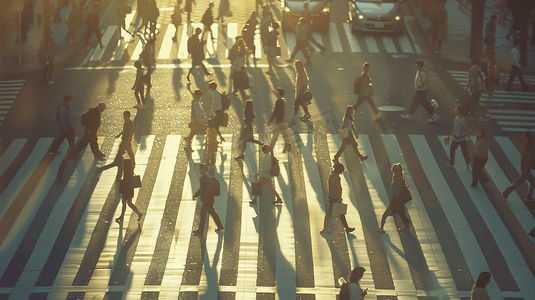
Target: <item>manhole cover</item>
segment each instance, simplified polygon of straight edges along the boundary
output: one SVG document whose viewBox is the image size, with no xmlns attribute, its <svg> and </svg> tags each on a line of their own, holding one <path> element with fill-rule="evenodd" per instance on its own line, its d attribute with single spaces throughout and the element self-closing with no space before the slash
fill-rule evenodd
<svg viewBox="0 0 535 300">
<path fill-rule="evenodd" d="M 405 107 L 397 106 L 382 106 L 378 108 L 380 111 L 389 112 L 395 112 L 404 111 L 405 109 Z"/>
</svg>

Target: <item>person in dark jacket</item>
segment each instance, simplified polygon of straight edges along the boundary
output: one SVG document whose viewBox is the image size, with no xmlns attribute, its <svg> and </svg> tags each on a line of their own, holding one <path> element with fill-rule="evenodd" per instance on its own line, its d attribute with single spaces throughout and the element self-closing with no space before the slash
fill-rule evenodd
<svg viewBox="0 0 535 300">
<path fill-rule="evenodd" d="M 209 72 L 203 62 L 204 58 L 205 60 L 204 46 L 206 43 L 206 41 L 202 41 L 199 36 L 202 32 L 202 28 L 195 28 L 195 34 L 189 38 L 187 43 L 188 51 L 191 55 L 192 59 L 192 65 L 188 72 L 187 78 L 188 82 L 191 82 L 189 76 L 191 72 L 195 67 L 200 65 L 203 69 L 205 73 L 209 77 L 213 75 L 213 74 Z"/>
<path fill-rule="evenodd" d="M 398 164 L 393 164 L 391 170 L 393 174 L 392 179 L 390 190 L 391 190 L 391 200 L 389 205 L 385 211 L 382 217 L 380 227 L 376 232 L 383 234 L 385 234 L 384 225 L 388 216 L 392 216 L 398 214 L 401 218 L 405 226 L 397 230 L 402 231 L 408 231 L 410 228 L 410 221 L 406 215 L 405 208 L 404 204 L 406 203 L 406 194 L 402 193 L 408 188 L 403 171 L 403 168 L 401 164 L 397 163 Z"/>
<path fill-rule="evenodd" d="M 342 203 L 342 189 L 340 175 L 346 170 L 343 164 L 336 162 L 333 167 L 333 170 L 330 175 L 328 183 L 329 189 L 328 199 L 329 201 L 329 206 L 324 219 L 324 226 L 320 233 L 323 234 L 329 234 L 330 232 L 328 228 L 330 219 L 332 215 L 333 207 L 334 203 Z M 346 219 L 344 214 L 340 214 L 340 219 L 344 227 L 346 232 L 349 233 L 355 230 L 355 228 L 349 227 Z"/>
<path fill-rule="evenodd" d="M 89 41 L 91 38 L 93 34 L 95 34 L 99 43 L 100 47 L 104 47 L 104 45 L 102 44 L 100 28 L 99 27 L 99 9 L 97 4 L 95 4 L 92 10 L 88 15 L 86 19 L 87 29 L 87 33 L 85 41 L 85 46 L 88 47 Z"/>
<path fill-rule="evenodd" d="M 243 117 L 245 122 L 244 128 L 243 126 L 240 136 L 240 141 L 242 141 L 242 147 L 241 154 L 235 158 L 237 160 L 244 159 L 244 153 L 247 147 L 247 143 L 250 142 L 260 145 L 263 145 L 263 143 L 259 141 L 254 139 L 253 130 L 253 122 L 257 115 L 255 114 L 252 100 L 245 100 L 244 113 Z"/>
<path fill-rule="evenodd" d="M 56 155 L 62 153 L 58 149 L 66 137 L 69 144 L 69 148 L 72 149 L 75 147 L 75 141 L 73 125 L 73 119 L 70 111 L 70 107 L 72 103 L 72 97 L 68 95 L 64 97 L 64 104 L 59 107 L 56 114 L 57 118 L 57 122 L 59 126 L 59 134 L 52 144 L 49 149 L 50 154 Z"/>
<path fill-rule="evenodd" d="M 144 92 L 144 76 L 142 67 L 141 62 L 138 60 L 134 62 L 134 65 L 137 71 L 136 72 L 136 79 L 134 84 L 132 88 L 137 101 L 137 105 L 134 106 L 134 108 L 142 109 L 146 109 L 147 107 L 145 103 Z"/>
<path fill-rule="evenodd" d="M 122 195 L 122 204 L 121 215 L 114 220 L 118 223 L 122 222 L 124 217 L 127 205 L 138 215 L 138 219 L 142 217 L 143 214 L 139 211 L 132 201 L 134 195 L 133 178 L 134 172 L 134 168 L 131 159 L 123 159 L 123 168 L 124 172 L 123 177 L 120 183 L 119 191 Z"/>
<path fill-rule="evenodd" d="M 535 188 L 535 179 L 531 172 L 531 167 L 533 164 L 534 149 L 533 138 L 530 132 L 524 132 L 522 139 L 524 143 L 521 154 L 520 169 L 521 173 L 520 177 L 509 186 L 505 190 L 502 194 L 505 200 L 507 199 L 509 194 L 518 186 L 522 184 L 527 180 L 530 182 L 529 188 L 525 200 L 528 201 L 534 201 L 532 196 Z"/>
<path fill-rule="evenodd" d="M 291 146 L 289 142 L 285 120 L 285 99 L 283 98 L 285 91 L 283 88 L 279 87 L 276 91 L 277 100 L 272 114 L 266 126 L 270 126 L 273 121 L 275 121 L 272 138 L 270 145 L 271 151 L 273 151 L 273 148 L 278 138 L 279 134 L 283 135 L 285 145 L 283 153 L 290 152 L 291 150 Z"/>
<path fill-rule="evenodd" d="M 81 123 L 85 126 L 84 135 L 80 140 L 76 146 L 74 150 L 74 155 L 77 155 L 84 150 L 88 143 L 90 145 L 91 149 L 96 159 L 102 159 L 106 157 L 99 149 L 98 143 L 97 132 L 100 126 L 101 118 L 100 120 L 101 114 L 107 106 L 103 103 L 99 103 L 97 107 L 90 108 L 82 117 Z"/>
<path fill-rule="evenodd" d="M 214 22 L 213 14 L 212 13 L 212 9 L 214 5 L 213 2 L 210 2 L 208 7 L 202 17 L 201 22 L 203 24 L 204 28 L 201 36 L 201 40 L 203 39 L 206 32 L 209 32 L 211 36 L 212 41 L 214 41 L 214 38 L 211 26 Z"/>
<path fill-rule="evenodd" d="M 197 230 L 193 231 L 194 234 L 203 234 L 206 218 L 206 213 L 210 214 L 214 220 L 217 226 L 216 231 L 222 231 L 224 228 L 219 216 L 215 210 L 214 205 L 214 200 L 215 196 L 210 188 L 210 180 L 217 180 L 208 174 L 208 166 L 202 162 L 199 167 L 199 171 L 201 175 L 200 182 L 200 188 L 193 196 L 194 199 L 201 195 L 201 201 L 203 202 L 200 214 L 200 220 L 199 225 Z"/>
<path fill-rule="evenodd" d="M 309 48 L 307 37 L 307 20 L 302 16 L 299 20 L 295 29 L 296 45 L 289 59 L 285 60 L 286 62 L 291 63 L 299 51 L 301 51 L 305 58 L 307 62 L 304 64 L 308 65 L 312 64 L 311 63 L 309 55 L 306 49 L 307 45 Z"/>
</svg>

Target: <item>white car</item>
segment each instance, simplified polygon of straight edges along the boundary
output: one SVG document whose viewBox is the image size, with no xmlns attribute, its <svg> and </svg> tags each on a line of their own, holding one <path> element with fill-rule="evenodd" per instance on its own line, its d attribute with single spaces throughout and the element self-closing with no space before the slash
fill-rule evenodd
<svg viewBox="0 0 535 300">
<path fill-rule="evenodd" d="M 401 4 L 403 0 L 358 0 L 349 2 L 349 19 L 353 32 L 379 32 L 402 33 L 404 30 L 404 17 L 401 8 Z"/>
</svg>

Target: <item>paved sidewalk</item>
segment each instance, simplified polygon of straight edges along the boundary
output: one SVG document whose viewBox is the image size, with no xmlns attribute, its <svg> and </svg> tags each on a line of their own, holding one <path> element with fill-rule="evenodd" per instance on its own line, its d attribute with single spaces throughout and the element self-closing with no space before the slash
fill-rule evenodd
<svg viewBox="0 0 535 300">
<path fill-rule="evenodd" d="M 471 63 L 469 55 L 470 47 L 471 13 L 469 3 L 467 7 L 458 8 L 460 1 L 450 0 L 446 0 L 445 7 L 448 13 L 448 34 L 446 39 L 443 44 L 440 52 L 436 53 L 437 56 L 457 62 L 461 62 L 470 65 Z M 513 46 L 512 42 L 505 38 L 509 30 L 509 26 L 505 26 L 497 25 L 496 34 L 496 45 L 495 45 L 498 67 L 504 71 L 510 69 L 510 52 Z M 432 39 L 428 29 L 430 24 L 429 20 L 425 16 L 419 4 L 428 5 L 427 0 L 409 0 L 408 2 L 413 10 L 417 20 L 426 36 L 429 45 L 432 45 Z M 497 0 L 487 0 L 485 4 L 485 12 L 484 27 L 489 21 L 492 14 L 499 16 L 499 9 L 497 6 Z M 527 74 L 535 74 L 535 47 L 531 47 L 528 40 L 528 66 L 523 68 L 523 72 Z M 510 13 L 505 23 L 508 25 L 511 18 Z M 528 32 L 528 36 L 531 36 L 531 27 Z M 484 44 L 483 50 L 487 49 Z"/>
</svg>

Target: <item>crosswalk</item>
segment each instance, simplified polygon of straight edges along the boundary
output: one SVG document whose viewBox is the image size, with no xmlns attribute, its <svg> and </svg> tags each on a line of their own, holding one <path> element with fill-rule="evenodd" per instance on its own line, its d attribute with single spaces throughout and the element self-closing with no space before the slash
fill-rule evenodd
<svg viewBox="0 0 535 300">
<path fill-rule="evenodd" d="M 316 40 L 334 53 L 404 53 L 408 54 L 421 53 L 420 49 L 405 33 L 399 37 L 364 35 L 357 36 L 352 33 L 349 23 L 336 23 L 332 22 L 327 33 L 314 33 L 313 35 Z M 130 61 L 137 60 L 145 44 L 144 40 L 137 33 L 134 37 L 115 25 L 109 25 L 102 33 L 103 48 L 98 47 L 89 53 L 85 62 L 95 62 L 124 61 L 127 53 Z M 187 41 L 197 27 L 204 28 L 201 23 L 189 23 L 182 25 L 178 29 L 172 24 L 158 24 L 159 35 L 156 40 L 154 56 L 158 61 L 173 60 L 183 60 L 188 58 Z M 207 36 L 203 38 L 207 40 L 206 49 L 206 57 L 214 59 L 225 59 L 228 55 L 228 51 L 234 43 L 234 39 L 239 33 L 244 24 L 232 23 L 224 24 L 213 24 L 212 29 L 214 40 Z M 284 32 L 280 37 L 280 41 L 282 53 L 291 53 L 295 46 L 295 34 L 291 32 Z M 135 9 L 126 18 L 126 24 L 129 24 L 129 31 L 133 32 L 141 26 Z M 260 28 L 258 27 L 255 33 L 256 58 L 261 59 L 264 55 L 262 48 L 260 36 Z M 177 31 L 177 42 L 171 39 Z M 116 38 L 120 32 L 123 39 Z M 312 46 L 318 51 L 318 47 Z"/>
<path fill-rule="evenodd" d="M 12 80 L 4 80 L 0 81 L 0 125 L 3 123 L 10 109 L 14 103 L 16 99 L 26 80 L 24 79 L 16 79 Z"/>
<path fill-rule="evenodd" d="M 513 131 L 518 132 L 531 131 L 535 131 L 535 111 L 533 111 L 533 105 L 535 105 L 535 92 L 512 91 L 510 92 L 503 89 L 509 78 L 509 74 L 505 73 L 500 73 L 500 85 L 491 96 L 484 91 L 480 100 L 482 105 L 488 107 L 488 113 L 497 124 L 501 126 L 504 131 Z M 468 76 L 468 71 L 447 71 L 459 84 L 466 88 Z M 535 76 L 531 75 L 524 75 L 523 78 L 526 83 L 530 85 L 535 85 Z M 518 77 L 513 81 L 513 87 L 519 89 L 521 86 Z"/>
<path fill-rule="evenodd" d="M 227 134 L 218 151 L 215 176 L 221 183 L 221 195 L 216 198 L 215 207 L 225 227 L 224 232 L 216 233 L 214 222 L 210 219 L 203 238 L 191 234 L 198 225 L 200 204 L 192 198 L 199 185 L 198 165 L 204 160 L 203 136 L 193 139 L 193 152 L 189 158 L 184 154 L 181 135 L 151 135 L 138 137 L 134 150 L 136 161 L 135 173 L 142 177 L 142 187 L 136 191 L 133 201 L 144 215 L 140 220 L 129 209 L 123 224 L 112 221 L 120 214 L 120 196 L 114 170 L 100 171 L 95 167 L 113 162 L 120 143 L 111 137 L 103 139 L 102 149 L 107 155 L 106 162 L 94 161 L 90 147 L 65 170 L 65 186 L 53 183 L 63 156 L 55 157 L 46 154 L 52 138 L 14 139 L 0 157 L 0 299 L 176 299 L 187 298 L 216 299 L 224 296 L 236 299 L 252 299 L 268 295 L 273 299 L 298 299 L 312 294 L 317 299 L 336 299 L 339 290 L 335 286 L 339 277 L 347 277 L 353 267 L 359 265 L 367 269 L 360 285 L 369 289 L 367 299 L 394 297 L 401 299 L 462 299 L 470 296 L 470 288 L 481 271 L 490 270 L 496 283 L 488 286 L 491 299 L 532 299 L 535 295 L 535 279 L 524 255 L 531 255 L 518 246 L 519 235 L 526 239 L 531 250 L 535 245 L 523 232 L 510 232 L 512 222 L 526 232 L 535 227 L 535 219 L 518 193 L 512 193 L 506 201 L 514 220 L 503 220 L 497 207 L 488 203 L 510 184 L 511 166 L 519 173 L 520 153 L 509 138 L 496 136 L 490 148 L 486 169 L 492 181 L 483 188 L 469 189 L 471 174 L 463 166 L 447 167 L 449 147 L 442 143 L 444 136 L 404 135 L 359 136 L 359 150 L 369 157 L 362 165 L 350 148 L 340 159 L 347 171 L 342 176 L 343 198 L 348 205 L 347 219 L 354 232 L 346 235 L 335 215 L 330 222 L 331 235 L 320 235 L 326 208 L 330 159 L 342 144 L 339 135 L 295 134 L 291 155 L 283 154 L 279 143 L 273 151 L 280 158 L 281 174 L 273 182 L 283 199 L 283 205 L 274 207 L 272 194 L 265 188 L 257 206 L 249 206 L 251 187 L 263 155 L 257 145 L 248 145 L 243 162 L 233 160 L 239 147 L 232 147 L 239 137 Z M 399 220 L 390 218 L 385 225 L 386 235 L 374 233 L 389 202 L 390 168 L 391 163 L 402 163 L 413 200 L 406 205 L 412 228 L 410 232 L 398 232 Z M 457 151 L 457 160 L 462 161 L 461 152 Z M 14 161 L 13 157 L 24 157 L 23 161 Z"/>
</svg>

